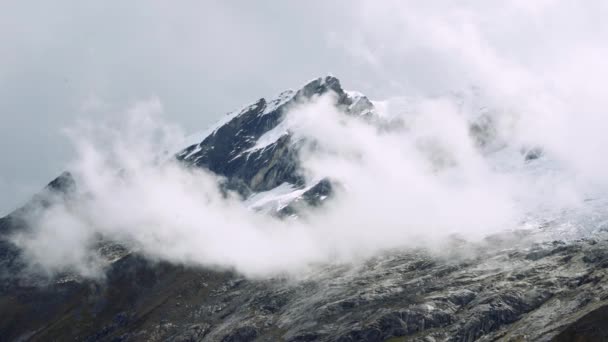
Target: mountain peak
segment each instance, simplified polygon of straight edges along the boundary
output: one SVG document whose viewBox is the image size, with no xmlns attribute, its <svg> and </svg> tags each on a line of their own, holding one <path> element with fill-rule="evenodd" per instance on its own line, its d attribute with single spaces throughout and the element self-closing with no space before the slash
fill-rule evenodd
<svg viewBox="0 0 608 342">
<path fill-rule="evenodd" d="M 336 94 L 341 95 L 345 93 L 340 83 L 339 79 L 333 76 L 329 75 L 327 76 L 319 77 L 309 82 L 305 85 L 297 92 L 296 96 L 304 97 L 309 98 L 315 95 L 321 95 L 330 91 L 334 91 Z"/>
<path fill-rule="evenodd" d="M 280 93 L 278 97 L 269 100 L 261 99 L 231 114 L 223 120 L 197 144 L 188 147 L 176 155 L 177 159 L 194 166 L 204 168 L 228 179 L 227 188 L 236 191 L 246 198 L 255 193 L 273 191 L 279 187 L 301 190 L 306 188 L 315 189 L 315 184 L 306 184 L 299 171 L 298 145 L 292 140 L 292 133 L 285 120 L 286 111 L 294 104 L 308 101 L 316 97 L 331 93 L 336 94 L 335 105 L 349 115 L 364 115 L 373 112 L 373 104 L 362 94 L 344 91 L 338 78 L 329 75 L 310 80 L 297 91 L 289 90 Z M 323 189 L 323 196 L 327 195 L 326 187 L 318 187 Z"/>
</svg>

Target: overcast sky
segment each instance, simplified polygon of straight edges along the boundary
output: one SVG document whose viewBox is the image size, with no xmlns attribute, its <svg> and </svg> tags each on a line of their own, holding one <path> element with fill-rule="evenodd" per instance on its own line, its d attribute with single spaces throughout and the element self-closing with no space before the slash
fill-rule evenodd
<svg viewBox="0 0 608 342">
<path fill-rule="evenodd" d="M 311 78 L 331 72 L 341 74 L 348 70 L 344 54 L 330 45 L 329 29 L 342 26 L 338 2 L 334 6 L 324 5 L 324 1 L 310 2 L 258 1 L 124 1 L 54 1 L 50 2 L 1 0 L 0 5 L 0 156 L 0 214 L 5 213 L 21 203 L 63 170 L 71 155 L 70 145 L 61 129 L 72 126 L 78 118 L 117 115 L 129 102 L 156 97 L 162 102 L 166 116 L 187 131 L 201 130 L 224 113 L 260 97 L 270 96 L 286 88 L 297 86 Z M 357 72 L 353 72 L 346 83 L 354 83 Z"/>
<path fill-rule="evenodd" d="M 606 41 L 606 26 L 602 23 L 607 13 L 604 2 L 551 1 L 464 1 L 448 3 L 444 1 L 180 1 L 142 0 L 96 1 L 64 0 L 50 1 L 0 0 L 0 215 L 14 209 L 65 169 L 72 154 L 69 143 L 62 131 L 80 119 L 102 120 L 119 115 L 128 104 L 138 100 L 156 98 L 162 103 L 166 117 L 191 132 L 204 128 L 223 114 L 260 97 L 271 96 L 286 88 L 296 87 L 313 78 L 330 73 L 339 77 L 346 88 L 359 90 L 374 98 L 415 93 L 440 93 L 473 84 L 484 87 L 509 86 L 517 88 L 521 69 L 543 75 L 559 64 L 547 64 L 547 57 L 568 54 L 574 47 L 589 48 Z"/>
</svg>

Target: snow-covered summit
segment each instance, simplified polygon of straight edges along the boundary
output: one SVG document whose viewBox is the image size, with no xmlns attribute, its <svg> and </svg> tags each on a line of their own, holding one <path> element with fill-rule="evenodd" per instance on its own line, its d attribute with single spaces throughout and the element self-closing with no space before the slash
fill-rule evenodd
<svg viewBox="0 0 608 342">
<path fill-rule="evenodd" d="M 311 80 L 298 90 L 285 90 L 276 97 L 268 100 L 263 98 L 236 111 L 230 113 L 208 129 L 198 134 L 199 140 L 177 153 L 177 158 L 187 164 L 208 169 L 226 178 L 226 187 L 239 193 L 245 198 L 251 197 L 258 193 L 284 193 L 286 189 L 291 189 L 301 195 L 308 190 L 320 191 L 316 199 L 328 196 L 330 185 L 315 187 L 320 181 L 308 185 L 299 171 L 298 147 L 295 143 L 286 121 L 290 106 L 332 92 L 336 99 L 336 105 L 352 115 L 370 115 L 373 111 L 373 104 L 361 93 L 344 90 L 338 79 L 332 76 L 325 76 Z M 288 205 L 282 205 L 281 210 Z M 286 198 L 296 197 L 291 195 Z"/>
</svg>

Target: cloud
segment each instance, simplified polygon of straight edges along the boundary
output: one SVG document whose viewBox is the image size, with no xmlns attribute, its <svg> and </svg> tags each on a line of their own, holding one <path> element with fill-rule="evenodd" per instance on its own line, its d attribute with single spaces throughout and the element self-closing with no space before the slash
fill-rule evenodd
<svg viewBox="0 0 608 342">
<path fill-rule="evenodd" d="M 113 125 L 81 126 L 71 134 L 78 156 L 71 168 L 81 191 L 76 201 L 62 202 L 32 220 L 33 231 L 15 235 L 13 239 L 33 265 L 51 274 L 68 270 L 87 276 L 101 276 L 104 264 L 98 253 L 100 239 L 120 242 L 151 258 L 190 265 L 227 268 L 255 277 L 283 274 L 297 275 L 319 264 L 353 262 L 394 248 L 435 247 L 455 235 L 473 242 L 493 233 L 523 228 L 523 223 L 538 224 L 527 217 L 546 218 L 536 210 L 556 212 L 579 204 L 580 189 L 566 178 L 569 174 L 558 169 L 559 177 L 552 177 L 548 169 L 539 173 L 529 172 L 517 142 L 492 153 L 480 149 L 469 129 L 476 112 L 462 112 L 458 102 L 451 99 L 419 99 L 407 112 L 381 115 L 402 123 L 387 131 L 361 118 L 349 116 L 336 107 L 333 94 L 294 106 L 286 115 L 285 124 L 296 139 L 310 142 L 301 155 L 304 172 L 310 180 L 328 176 L 338 185 L 336 195 L 321 208 L 309 208 L 299 220 L 283 220 L 249 210 L 235 195 L 225 196 L 219 189 L 217 176 L 204 170 L 187 168 L 159 153 L 167 146 L 175 146 L 183 135 L 176 127 L 162 120 L 162 105 L 156 100 L 139 103 L 125 112 L 126 120 Z M 501 159 L 511 167 L 499 168 Z"/>
<path fill-rule="evenodd" d="M 329 177 L 339 185 L 336 196 L 322 208 L 307 213 L 301 220 L 283 221 L 252 212 L 234 197 L 225 198 L 217 188 L 218 177 L 201 170 L 186 169 L 168 160 L 161 152 L 180 143 L 181 129 L 162 120 L 162 99 L 135 104 L 118 124 L 99 127 L 79 127 L 70 134 L 78 156 L 71 167 L 83 191 L 81 201 L 58 205 L 34 222 L 37 232 L 14 238 L 32 262 L 53 273 L 66 268 L 78 271 L 103 269 L 94 247 L 99 237 L 121 241 L 151 257 L 180 263 L 231 268 L 252 276 L 302 271 L 318 263 L 350 262 L 388 249 L 436 245 L 453 234 L 469 239 L 478 239 L 499 231 L 539 226 L 550 221 L 557 234 L 560 226 L 577 232 L 593 229 L 604 214 L 592 200 L 605 197 L 608 181 L 608 163 L 601 155 L 608 142 L 604 131 L 608 126 L 604 90 L 607 30 L 603 22 L 607 7 L 598 1 L 579 4 L 563 1 L 544 1 L 531 4 L 511 0 L 498 5 L 474 0 L 451 5 L 441 1 L 418 2 L 390 1 L 358 2 L 343 8 L 346 13 L 343 25 L 332 25 L 328 39 L 332 47 L 345 50 L 370 80 L 366 87 L 390 99 L 376 102 L 383 118 L 400 124 L 387 131 L 337 111 L 330 95 L 293 108 L 285 120 L 295 136 L 319 143 L 300 156 L 308 178 Z M 530 150 L 543 151 L 541 160 L 525 161 L 523 155 Z M 187 25 L 175 28 L 192 40 L 199 36 Z M 583 209 L 591 207 L 596 215 L 591 220 Z M 192 63 L 201 51 L 182 58 Z M 91 109 L 109 100 L 89 102 Z"/>
</svg>

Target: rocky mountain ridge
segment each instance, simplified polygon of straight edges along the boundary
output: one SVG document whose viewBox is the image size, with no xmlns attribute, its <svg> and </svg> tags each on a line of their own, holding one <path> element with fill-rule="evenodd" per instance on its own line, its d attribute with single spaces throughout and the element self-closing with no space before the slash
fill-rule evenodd
<svg viewBox="0 0 608 342">
<path fill-rule="evenodd" d="M 295 196 L 292 200 L 304 198 L 308 203 L 316 202 L 323 196 L 328 196 L 331 189 L 331 181 L 322 178 L 313 184 L 306 184 L 304 177 L 299 172 L 300 168 L 298 154 L 300 145 L 286 127 L 281 127 L 286 112 L 292 107 L 312 98 L 331 93 L 336 96 L 336 106 L 349 115 L 360 116 L 372 115 L 373 105 L 364 95 L 349 93 L 343 89 L 338 79 L 330 75 L 313 80 L 297 91 L 285 91 L 275 99 L 268 102 L 263 98 L 239 111 L 229 114 L 224 124 L 214 130 L 199 143 L 188 147 L 176 155 L 178 159 L 188 165 L 207 169 L 228 179 L 225 185 L 227 189 L 237 191 L 244 199 L 256 194 L 275 190 L 279 187 L 305 191 L 299 196 Z M 293 212 L 288 202 L 282 206 L 283 213 Z"/>
<path fill-rule="evenodd" d="M 608 266 L 608 239 L 601 229 L 586 238 L 567 241 L 539 240 L 537 230 L 521 230 L 490 236 L 481 242 L 473 243 L 454 238 L 438 252 L 424 250 L 388 251 L 357 265 L 328 265 L 297 280 L 286 277 L 267 279 L 248 279 L 228 270 L 205 269 L 150 260 L 113 242 L 100 241 L 98 248 L 110 261 L 104 280 L 85 279 L 68 273 L 49 278 L 31 273 L 11 239 L 13 231 L 29 229 L 27 216 L 59 199 L 69 201 L 75 183 L 68 172 L 49 184 L 44 191 L 23 208 L 0 220 L 0 341 L 76 340 L 81 341 L 381 341 L 600 341 L 608 339 L 606 312 L 608 292 L 604 283 Z M 331 196 L 334 185 L 331 179 L 321 179 L 309 184 L 299 172 L 298 155 L 300 146 L 281 125 L 289 108 L 301 101 L 332 92 L 336 97 L 336 105 L 347 114 L 365 117 L 373 115 L 374 104 L 362 95 L 346 92 L 335 77 L 323 77 L 312 81 L 297 91 L 286 91 L 273 100 L 262 99 L 226 117 L 219 126 L 196 143 L 177 153 L 176 158 L 187 166 L 205 168 L 224 178 L 223 189 L 237 192 L 252 209 L 282 216 L 298 214 L 298 205 L 318 205 Z"/>
</svg>

